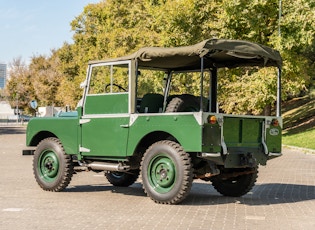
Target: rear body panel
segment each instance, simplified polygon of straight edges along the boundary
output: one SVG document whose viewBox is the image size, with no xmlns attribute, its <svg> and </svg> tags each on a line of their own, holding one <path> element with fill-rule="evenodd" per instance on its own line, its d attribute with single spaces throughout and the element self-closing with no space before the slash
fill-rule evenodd
<svg viewBox="0 0 315 230">
<path fill-rule="evenodd" d="M 217 117 L 218 123 L 214 124 L 204 124 L 203 135 L 203 152 L 202 156 L 217 163 L 224 165 L 226 168 L 241 167 L 246 167 L 260 164 L 265 166 L 267 160 L 281 154 L 281 126 L 272 126 L 272 120 L 276 118 L 280 125 L 282 122 L 281 118 L 277 117 L 247 116 L 239 116 L 220 114 L 204 114 L 204 117 L 215 116 Z"/>
</svg>

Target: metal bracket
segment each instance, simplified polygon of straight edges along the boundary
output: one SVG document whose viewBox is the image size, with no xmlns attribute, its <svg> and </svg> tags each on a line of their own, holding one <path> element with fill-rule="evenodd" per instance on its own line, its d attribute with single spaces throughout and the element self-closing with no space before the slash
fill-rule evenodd
<svg viewBox="0 0 315 230">
<path fill-rule="evenodd" d="M 129 125 L 127 124 L 123 124 L 119 126 L 122 128 L 129 128 Z"/>
<path fill-rule="evenodd" d="M 90 151 L 90 149 L 82 147 L 83 146 L 79 146 L 79 151 L 81 152 L 85 152 L 89 153 Z"/>
<path fill-rule="evenodd" d="M 83 124 L 88 123 L 92 120 L 89 119 L 80 119 L 79 122 L 79 124 Z"/>
</svg>

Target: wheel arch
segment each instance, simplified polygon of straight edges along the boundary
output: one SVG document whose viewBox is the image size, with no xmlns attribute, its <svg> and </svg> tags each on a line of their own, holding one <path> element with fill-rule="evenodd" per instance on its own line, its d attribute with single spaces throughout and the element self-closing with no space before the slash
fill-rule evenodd
<svg viewBox="0 0 315 230">
<path fill-rule="evenodd" d="M 49 131 L 41 131 L 39 132 L 30 139 L 27 144 L 29 146 L 37 146 L 41 140 L 42 141 L 44 139 L 51 137 L 54 137 L 59 139 L 55 134 Z"/>
<path fill-rule="evenodd" d="M 163 131 L 155 131 L 147 134 L 139 141 L 136 147 L 132 153 L 134 155 L 140 155 L 141 158 L 142 156 L 147 149 L 148 148 L 154 143 L 163 140 L 171 140 L 180 144 L 178 140 L 171 134 L 167 132 Z"/>
</svg>

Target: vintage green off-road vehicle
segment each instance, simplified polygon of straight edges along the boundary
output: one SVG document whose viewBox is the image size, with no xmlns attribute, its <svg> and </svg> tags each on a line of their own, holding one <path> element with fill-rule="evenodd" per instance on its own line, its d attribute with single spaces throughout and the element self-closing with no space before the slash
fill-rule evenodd
<svg viewBox="0 0 315 230">
<path fill-rule="evenodd" d="M 282 60 L 278 51 L 262 45 L 245 41 L 235 40 L 210 39 L 191 46 L 172 48 L 143 48 L 129 56 L 101 61 L 93 61 L 88 64 L 87 76 L 82 85 L 84 92 L 76 110 L 72 112 L 63 112 L 54 117 L 46 118 L 33 118 L 28 124 L 26 142 L 27 146 L 37 146 L 34 152 L 33 169 L 36 180 L 41 188 L 48 191 L 61 191 L 67 187 L 76 168 L 99 172 L 104 171 L 109 182 L 115 186 L 128 186 L 133 184 L 140 174 L 145 193 L 155 202 L 165 204 L 176 204 L 185 199 L 191 188 L 193 179 L 202 179 L 211 183 L 218 192 L 226 196 L 241 196 L 249 192 L 256 182 L 259 165 L 266 165 L 267 160 L 281 156 L 281 137 L 282 121 L 280 112 L 281 92 L 281 70 Z M 222 113 L 217 98 L 219 69 L 229 69 L 238 67 L 255 68 L 274 68 L 276 82 L 277 96 L 274 116 L 235 115 Z"/>
</svg>

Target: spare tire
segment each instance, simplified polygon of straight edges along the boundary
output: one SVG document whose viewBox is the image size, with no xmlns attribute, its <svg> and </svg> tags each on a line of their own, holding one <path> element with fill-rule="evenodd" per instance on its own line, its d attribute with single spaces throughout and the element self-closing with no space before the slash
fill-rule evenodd
<svg viewBox="0 0 315 230">
<path fill-rule="evenodd" d="M 166 110 L 166 112 L 196 112 L 200 110 L 200 100 L 196 97 L 192 95 L 186 94 L 182 95 L 181 95 L 174 98 L 168 103 Z"/>
</svg>

